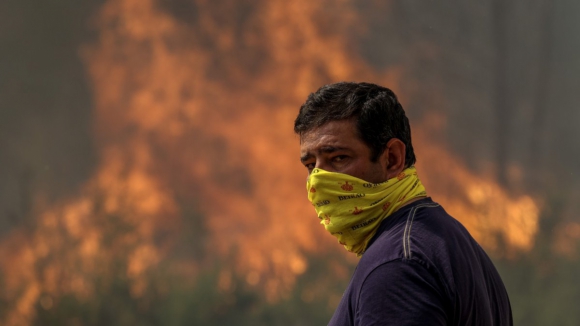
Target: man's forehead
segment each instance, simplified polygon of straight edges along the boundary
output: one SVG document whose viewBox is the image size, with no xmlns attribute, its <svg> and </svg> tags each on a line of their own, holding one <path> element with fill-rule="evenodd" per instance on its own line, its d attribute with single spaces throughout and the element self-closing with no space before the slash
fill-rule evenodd
<svg viewBox="0 0 580 326">
<path fill-rule="evenodd" d="M 324 148 L 343 149 L 347 148 L 351 145 L 358 142 L 358 138 L 351 123 L 347 121 L 333 121 L 311 130 L 301 135 L 300 140 L 300 144 L 301 154 L 304 154 L 310 151 L 314 151 L 318 152 Z"/>
<path fill-rule="evenodd" d="M 316 143 L 327 142 L 335 142 L 339 140 L 340 136 L 338 133 L 326 130 L 320 130 L 316 129 L 303 134 L 300 138 L 301 145 L 311 145 Z"/>
</svg>

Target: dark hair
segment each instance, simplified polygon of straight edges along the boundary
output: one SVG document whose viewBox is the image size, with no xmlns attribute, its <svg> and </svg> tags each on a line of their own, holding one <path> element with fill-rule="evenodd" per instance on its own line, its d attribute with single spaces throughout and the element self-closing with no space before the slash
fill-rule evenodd
<svg viewBox="0 0 580 326">
<path fill-rule="evenodd" d="M 305 102 L 301 107 L 294 125 L 294 131 L 300 136 L 331 121 L 351 119 L 355 122 L 358 134 L 361 140 L 368 145 L 371 151 L 371 159 L 374 163 L 384 151 L 389 140 L 396 137 L 406 145 L 405 167 L 411 167 L 416 160 L 411 141 L 411 132 L 409 122 L 401 105 L 396 96 L 390 89 L 370 83 L 342 82 L 323 86 L 314 93 L 310 94 Z"/>
</svg>

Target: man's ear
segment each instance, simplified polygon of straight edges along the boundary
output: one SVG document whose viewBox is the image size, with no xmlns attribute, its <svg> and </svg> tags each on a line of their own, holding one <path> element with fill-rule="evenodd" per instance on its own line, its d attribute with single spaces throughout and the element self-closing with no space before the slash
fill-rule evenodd
<svg viewBox="0 0 580 326">
<path fill-rule="evenodd" d="M 394 138 L 387 143 L 385 151 L 382 156 L 385 155 L 386 161 L 386 165 L 387 175 L 389 179 L 395 177 L 405 169 L 406 146 L 400 139 Z"/>
</svg>

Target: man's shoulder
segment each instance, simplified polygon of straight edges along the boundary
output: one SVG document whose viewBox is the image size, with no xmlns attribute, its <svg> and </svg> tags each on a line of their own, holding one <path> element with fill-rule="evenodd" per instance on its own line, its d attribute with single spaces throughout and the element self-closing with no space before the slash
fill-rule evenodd
<svg viewBox="0 0 580 326">
<path fill-rule="evenodd" d="M 446 233 L 456 228 L 457 221 L 446 213 L 439 204 L 431 200 L 431 198 L 425 198 L 404 207 L 391 216 L 385 219 L 361 260 L 359 264 L 380 264 L 399 259 L 410 259 L 416 254 L 418 249 L 429 248 L 435 245 L 440 245 L 443 243 L 437 243 L 442 237 L 442 233 Z"/>
<path fill-rule="evenodd" d="M 452 270 L 458 268 L 457 263 L 460 260 L 455 257 L 463 251 L 473 252 L 482 250 L 461 223 L 447 213 L 440 205 L 429 198 L 424 198 L 405 207 L 386 219 L 379 229 L 373 240 L 357 266 L 357 277 L 362 282 L 375 269 L 382 265 L 394 262 L 411 260 L 450 282 L 454 279 Z"/>
<path fill-rule="evenodd" d="M 384 220 L 359 262 L 355 275 L 359 278 L 364 278 L 376 268 L 384 264 L 405 260 L 413 258 L 421 263 L 422 257 L 413 257 L 416 249 L 422 250 L 423 246 L 427 247 L 431 246 L 432 240 L 438 238 L 438 223 L 448 223 L 445 221 L 442 222 L 438 220 L 447 220 L 452 217 L 442 217 L 439 215 L 446 214 L 440 207 L 440 205 L 429 198 L 425 198 L 404 207 Z M 417 232 L 421 233 L 422 242 L 429 242 L 427 243 L 415 243 Z"/>
<path fill-rule="evenodd" d="M 353 316 L 365 313 L 368 306 L 365 302 L 374 302 L 379 298 L 383 298 L 386 290 L 399 294 L 405 298 L 396 300 L 410 302 L 431 302 L 419 307 L 437 307 L 443 311 L 448 324 L 458 324 L 471 325 L 482 324 L 473 319 L 482 314 L 486 316 L 485 322 L 493 323 L 492 319 L 510 325 L 511 314 L 507 294 L 500 277 L 489 258 L 460 222 L 451 216 L 438 204 L 427 198 L 406 206 L 387 218 L 383 222 L 360 261 L 345 295 L 347 296 L 343 309 Z M 432 303 L 439 299 L 437 306 Z"/>
</svg>

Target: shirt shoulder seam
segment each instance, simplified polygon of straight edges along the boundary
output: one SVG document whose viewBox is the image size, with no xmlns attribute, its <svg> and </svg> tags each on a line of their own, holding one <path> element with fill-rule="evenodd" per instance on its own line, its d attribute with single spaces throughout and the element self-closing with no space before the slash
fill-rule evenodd
<svg viewBox="0 0 580 326">
<path fill-rule="evenodd" d="M 410 259 L 412 255 L 411 256 L 411 251 L 410 236 L 415 215 L 419 208 L 428 207 L 432 208 L 440 205 L 436 203 L 426 203 L 424 204 L 420 204 L 412 208 L 409 212 L 407 218 L 403 235 L 403 255 L 405 259 Z"/>
</svg>

